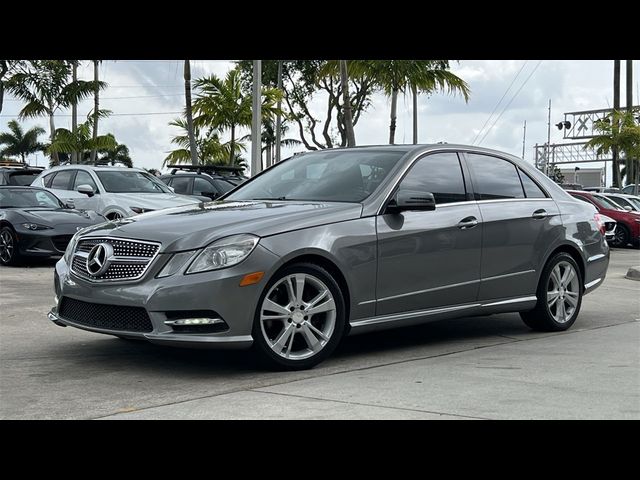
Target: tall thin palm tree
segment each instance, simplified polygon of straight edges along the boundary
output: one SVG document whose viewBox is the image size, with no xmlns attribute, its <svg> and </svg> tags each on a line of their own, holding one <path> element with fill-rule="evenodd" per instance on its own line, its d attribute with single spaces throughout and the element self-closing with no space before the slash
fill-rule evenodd
<svg viewBox="0 0 640 480">
<path fill-rule="evenodd" d="M 107 85 L 102 82 L 97 83 L 79 80 L 75 82 L 70 81 L 71 67 L 67 61 L 61 60 L 34 60 L 28 62 L 27 67 L 14 74 L 6 83 L 7 90 L 26 103 L 19 113 L 19 118 L 28 118 L 47 115 L 49 118 L 50 138 L 52 142 L 56 131 L 54 117 L 55 113 L 62 108 L 68 108 L 71 104 L 89 96 L 95 88 L 102 89 Z M 52 164 L 56 166 L 59 162 L 57 152 L 52 152 Z"/>
<path fill-rule="evenodd" d="M 349 86 L 348 69 L 346 60 L 340 60 L 340 72 L 341 86 L 343 98 L 344 123 L 347 139 L 347 147 L 356 147 L 355 135 L 353 125 L 352 112 L 349 91 Z"/>
<path fill-rule="evenodd" d="M 72 119 L 71 117 L 72 125 L 72 132 L 75 134 L 77 130 L 77 99 L 74 99 L 71 104 L 71 111 Z M 77 82 L 77 69 L 79 62 L 75 60 L 71 60 L 72 68 L 72 82 Z M 78 163 L 78 159 L 77 152 L 73 151 L 71 155 L 71 163 L 73 164 Z"/>
<path fill-rule="evenodd" d="M 185 94 L 185 112 L 187 123 L 187 127 L 189 142 L 190 156 L 192 165 L 198 165 L 199 161 L 197 153 L 197 149 L 194 132 L 192 106 L 191 83 L 191 77 L 190 60 L 184 60 L 184 72 Z"/>
<path fill-rule="evenodd" d="M 99 93 L 100 89 L 99 84 L 99 60 L 93 60 L 94 68 L 94 100 L 93 123 L 93 129 L 92 138 L 96 146 L 97 145 L 98 131 L 98 121 L 100 116 L 99 105 Z M 92 164 L 95 164 L 97 152 L 97 148 L 95 145 L 94 147 L 91 152 L 91 156 L 90 160 Z"/>
<path fill-rule="evenodd" d="M 9 156 L 20 156 L 23 163 L 26 163 L 26 156 L 43 150 L 44 145 L 38 141 L 38 136 L 44 134 L 45 130 L 41 127 L 37 126 L 33 127 L 25 132 L 20 124 L 15 120 L 10 120 L 7 125 L 10 131 L 0 133 L 0 145 L 4 145 L 0 150 L 0 156 L 6 155 Z"/>
</svg>

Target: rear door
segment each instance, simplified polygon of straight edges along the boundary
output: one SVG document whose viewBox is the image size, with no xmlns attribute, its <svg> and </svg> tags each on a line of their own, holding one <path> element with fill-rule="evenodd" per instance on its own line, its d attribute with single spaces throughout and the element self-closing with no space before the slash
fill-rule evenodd
<svg viewBox="0 0 640 480">
<path fill-rule="evenodd" d="M 465 153 L 465 159 L 470 171 L 474 190 L 474 196 L 478 203 L 483 223 L 482 242 L 481 281 L 478 299 L 482 301 L 535 295 L 539 271 L 543 266 L 548 245 L 552 244 L 561 234 L 562 225 L 556 203 L 535 181 L 513 163 L 501 157 L 475 153 Z"/>
<path fill-rule="evenodd" d="M 183 175 L 176 175 L 171 178 L 171 183 L 167 183 L 174 189 L 174 193 L 178 194 L 187 195 L 192 195 L 192 190 L 193 178 L 189 176 Z"/>
<path fill-rule="evenodd" d="M 421 310 L 476 301 L 480 276 L 482 226 L 479 209 L 475 201 L 469 201 L 465 186 L 465 176 L 457 153 L 453 152 L 431 153 L 417 160 L 400 183 L 399 187 L 433 193 L 436 201 L 436 209 L 432 211 L 405 211 L 401 213 L 384 213 L 376 218 L 378 241 L 378 263 L 376 316 L 400 312 Z"/>
</svg>

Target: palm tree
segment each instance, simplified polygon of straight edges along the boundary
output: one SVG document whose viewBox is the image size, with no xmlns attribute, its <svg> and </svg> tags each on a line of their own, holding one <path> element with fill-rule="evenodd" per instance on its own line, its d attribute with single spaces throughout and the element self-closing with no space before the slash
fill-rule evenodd
<svg viewBox="0 0 640 480">
<path fill-rule="evenodd" d="M 277 125 L 274 127 L 273 119 L 267 119 L 263 121 L 261 136 L 262 150 L 265 154 L 265 166 L 268 167 L 274 164 L 277 160 L 278 142 L 281 147 L 289 147 L 302 144 L 300 140 L 292 138 L 281 138 L 281 136 L 285 134 L 289 128 L 285 123 L 281 123 L 280 131 L 280 135 L 277 135 Z M 240 140 L 248 140 L 250 136 L 245 136 Z"/>
<path fill-rule="evenodd" d="M 384 60 L 366 61 L 349 61 L 349 67 L 353 75 L 370 78 L 391 100 L 389 143 L 394 145 L 397 120 L 397 99 L 399 93 L 405 93 L 409 90 L 415 89 L 416 93 L 421 92 L 430 93 L 440 90 L 452 94 L 460 93 L 467 102 L 471 91 L 467 83 L 448 70 L 449 66 L 447 60 Z M 414 121 L 417 127 L 417 112 L 414 116 Z"/>
<path fill-rule="evenodd" d="M 95 164 L 97 152 L 98 125 L 98 121 L 100 116 L 99 103 L 99 92 L 100 88 L 99 75 L 99 60 L 93 60 L 94 68 L 94 91 L 93 89 L 94 97 L 93 122 L 93 129 L 92 138 L 94 143 L 94 147 L 91 151 L 91 156 L 90 160 L 92 164 Z"/>
<path fill-rule="evenodd" d="M 623 173 L 626 177 L 627 183 L 632 183 L 638 166 L 634 165 L 640 161 L 640 127 L 634 118 L 640 113 L 640 109 L 625 111 L 615 110 L 604 118 L 594 122 L 593 127 L 599 134 L 587 142 L 583 148 L 594 148 L 598 156 L 609 154 L 615 149 L 621 154 L 624 159 L 625 168 Z M 620 176 L 618 165 L 612 165 L 614 186 L 621 187 Z"/>
<path fill-rule="evenodd" d="M 100 163 L 104 163 L 108 162 L 112 165 L 119 163 L 131 168 L 133 164 L 128 147 L 124 144 L 117 143 L 112 134 L 107 134 L 106 137 L 112 137 L 116 147 L 110 148 L 103 148 L 98 150 L 101 155 L 98 160 Z"/>
<path fill-rule="evenodd" d="M 196 165 L 199 163 L 198 158 L 194 132 L 191 91 L 191 76 L 190 61 L 185 59 L 184 64 L 185 101 L 185 112 L 187 123 L 187 129 L 189 144 L 190 154 L 192 165 Z"/>
<path fill-rule="evenodd" d="M 38 126 L 32 128 L 25 132 L 19 123 L 15 120 L 8 121 L 9 132 L 4 132 L 0 133 L 0 145 L 5 145 L 5 147 L 0 149 L 0 157 L 4 155 L 11 156 L 20 156 L 23 163 L 26 163 L 26 156 L 43 150 L 44 145 L 38 141 L 38 136 L 45 133 L 44 129 Z"/>
<path fill-rule="evenodd" d="M 245 146 L 240 142 L 235 142 L 234 146 L 235 152 L 231 153 L 231 142 L 221 143 L 218 131 L 210 127 L 205 135 L 201 128 L 196 126 L 194 129 L 194 138 L 196 146 L 196 153 L 199 163 L 206 164 L 232 164 L 233 158 L 241 152 L 245 150 Z M 188 133 L 188 123 L 186 119 L 179 118 L 172 121 L 169 125 L 177 127 L 183 130 L 183 133 L 174 137 L 171 141 L 171 143 L 180 147 L 170 152 L 163 162 L 163 166 L 178 163 L 192 163 L 190 147 L 190 141 Z"/>
<path fill-rule="evenodd" d="M 62 128 L 56 130 L 52 142 L 46 149 L 51 153 L 55 153 L 62 152 L 70 154 L 77 151 L 78 158 L 86 160 L 88 155 L 91 164 L 95 164 L 95 157 L 92 153 L 98 150 L 103 150 L 116 149 L 117 143 L 112 134 L 93 137 L 92 133 L 95 129 L 89 120 L 77 126 L 75 134 L 70 130 Z"/>
<path fill-rule="evenodd" d="M 229 152 L 229 163 L 233 162 L 236 140 L 236 128 L 241 127 L 247 127 L 251 126 L 252 110 L 252 100 L 251 95 L 247 95 L 243 92 L 240 72 L 235 69 L 228 72 L 225 78 L 221 79 L 214 75 L 196 80 L 194 85 L 198 90 L 197 98 L 193 103 L 193 110 L 198 116 L 194 118 L 194 127 L 212 127 L 216 129 L 229 129 L 231 136 Z M 278 111 L 276 104 L 278 99 L 281 98 L 281 92 L 275 88 L 265 87 L 262 91 L 262 102 L 261 115 L 263 119 L 275 115 Z"/>
<path fill-rule="evenodd" d="M 52 142 L 56 131 L 55 127 L 54 116 L 57 110 L 67 108 L 74 102 L 77 102 L 91 94 L 95 88 L 100 89 L 106 86 L 102 81 L 94 86 L 94 82 L 83 81 L 69 82 L 69 77 L 71 73 L 71 65 L 65 60 L 35 60 L 29 62 L 28 68 L 16 73 L 7 81 L 6 86 L 11 93 L 26 103 L 19 114 L 19 118 L 28 118 L 46 115 L 49 117 L 50 137 Z M 52 164 L 56 166 L 59 162 L 57 152 L 52 152 Z"/>
</svg>

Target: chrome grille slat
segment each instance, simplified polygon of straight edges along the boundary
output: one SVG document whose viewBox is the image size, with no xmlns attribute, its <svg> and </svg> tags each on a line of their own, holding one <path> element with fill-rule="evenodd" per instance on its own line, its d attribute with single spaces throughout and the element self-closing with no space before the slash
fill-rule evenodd
<svg viewBox="0 0 640 480">
<path fill-rule="evenodd" d="M 159 243 L 138 240 L 107 237 L 93 237 L 79 240 L 75 251 L 70 269 L 77 277 L 93 282 L 107 282 L 128 281 L 140 279 L 152 263 L 161 248 Z M 114 253 L 108 269 L 101 276 L 95 277 L 87 272 L 86 263 L 90 250 L 101 243 L 109 243 L 113 248 Z"/>
</svg>

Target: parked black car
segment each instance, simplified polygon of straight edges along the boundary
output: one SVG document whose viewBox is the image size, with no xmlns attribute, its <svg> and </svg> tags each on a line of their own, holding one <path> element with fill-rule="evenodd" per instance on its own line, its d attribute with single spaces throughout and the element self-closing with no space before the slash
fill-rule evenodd
<svg viewBox="0 0 640 480">
<path fill-rule="evenodd" d="M 239 174 L 243 170 L 238 167 L 215 166 L 211 165 L 195 166 L 177 166 L 173 165 L 170 174 L 163 175 L 159 177 L 163 182 L 174 189 L 175 193 L 186 195 L 191 195 L 203 197 L 207 197 L 214 200 L 231 190 L 247 179 Z"/>
<path fill-rule="evenodd" d="M 69 208 L 53 194 L 44 189 L 33 187 L 9 186 L 0 186 L 0 265 L 17 265 L 24 256 L 46 257 L 63 255 L 73 235 L 82 228 L 101 223 L 106 221 L 105 217 L 92 211 L 82 211 Z"/>
<path fill-rule="evenodd" d="M 30 185 L 43 170 L 43 168 L 24 166 L 0 166 L 0 185 L 5 185 L 26 186 Z"/>
</svg>

